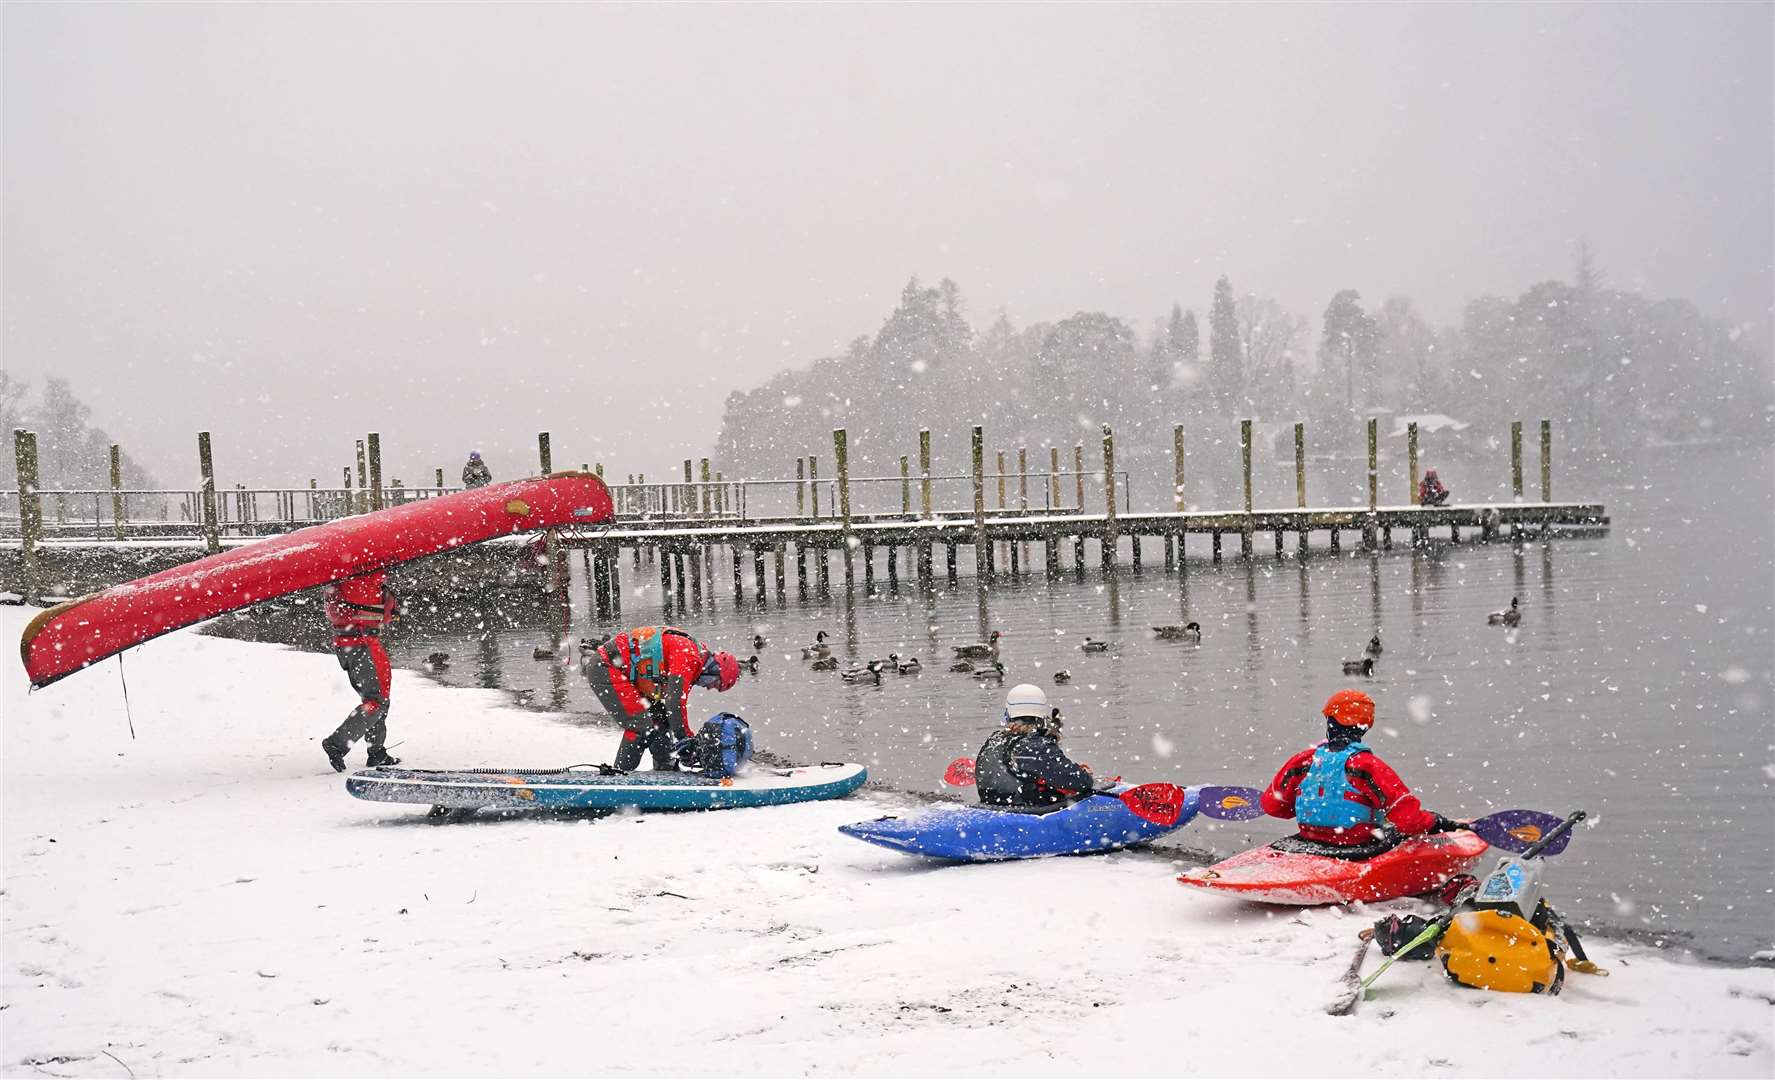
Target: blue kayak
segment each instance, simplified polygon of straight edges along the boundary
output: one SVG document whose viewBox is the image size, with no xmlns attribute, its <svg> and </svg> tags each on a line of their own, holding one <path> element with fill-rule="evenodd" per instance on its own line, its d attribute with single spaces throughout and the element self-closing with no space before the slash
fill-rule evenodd
<svg viewBox="0 0 1775 1080">
<path fill-rule="evenodd" d="M 714 780 L 693 772 L 601 772 L 596 769 L 486 770 L 439 771 L 395 768 L 363 769 L 346 779 L 348 793 L 367 801 L 429 805 L 439 810 L 512 809 L 586 809 L 705 810 L 773 805 L 844 797 L 865 783 L 868 770 L 861 764 L 830 764 L 780 769 L 755 765 L 736 778 Z"/>
<path fill-rule="evenodd" d="M 955 861 L 993 861 L 1111 851 L 1169 834 L 1187 824 L 1199 810 L 1199 791 L 1187 789 L 1181 812 L 1173 825 L 1162 825 L 1133 813 L 1116 795 L 1131 788 L 1121 784 L 1108 793 L 1092 795 L 1080 801 L 1051 808 L 1002 808 L 979 805 L 947 806 L 900 817 L 894 816 L 839 827 L 842 833 L 872 844 L 908 853 Z"/>
</svg>

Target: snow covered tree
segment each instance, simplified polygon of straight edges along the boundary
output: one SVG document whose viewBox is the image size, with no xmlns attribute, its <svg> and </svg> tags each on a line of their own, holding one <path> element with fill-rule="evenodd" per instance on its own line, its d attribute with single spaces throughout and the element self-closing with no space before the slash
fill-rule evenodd
<svg viewBox="0 0 1775 1080">
<path fill-rule="evenodd" d="M 1223 412 L 1236 409 L 1242 400 L 1244 376 L 1238 317 L 1232 288 L 1227 277 L 1223 274 L 1216 283 L 1210 315 L 1210 360 L 1209 383 L 1212 409 Z"/>
</svg>

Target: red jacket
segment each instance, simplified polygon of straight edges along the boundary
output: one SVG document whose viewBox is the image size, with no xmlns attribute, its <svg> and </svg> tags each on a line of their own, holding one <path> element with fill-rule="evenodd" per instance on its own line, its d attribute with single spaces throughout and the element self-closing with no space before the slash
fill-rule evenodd
<svg viewBox="0 0 1775 1080">
<path fill-rule="evenodd" d="M 386 588 L 383 575 L 378 573 L 344 580 L 329 587 L 325 600 L 325 614 L 335 631 L 335 645 L 375 636 L 396 617 L 400 605 L 394 593 Z"/>
<path fill-rule="evenodd" d="M 1388 765 L 1371 751 L 1354 754 L 1346 763 L 1346 776 L 1359 801 L 1382 812 L 1390 824 L 1402 834 L 1415 835 L 1427 832 L 1435 823 L 1436 815 L 1424 809 L 1417 798 Z M 1314 753 L 1319 747 L 1315 745 L 1296 754 L 1283 765 L 1261 797 L 1260 804 L 1265 813 L 1278 818 L 1293 818 L 1301 783 L 1309 771 Z M 1325 828 L 1302 824 L 1298 831 L 1304 839 L 1343 845 L 1365 844 L 1375 838 L 1376 826 L 1360 824 L 1346 828 Z"/>
<path fill-rule="evenodd" d="M 688 717 L 688 705 L 691 691 L 704 669 L 708 650 L 683 631 L 670 627 L 642 627 L 620 633 L 598 648 L 598 654 L 609 669 L 612 687 L 627 714 L 632 716 L 644 712 L 667 693 L 668 679 L 675 677 L 679 680 L 678 699 L 669 704 L 676 716 L 683 738 L 691 735 Z M 659 640 L 659 650 L 664 665 L 656 672 L 642 659 L 648 651 L 641 644 L 656 635 Z"/>
</svg>

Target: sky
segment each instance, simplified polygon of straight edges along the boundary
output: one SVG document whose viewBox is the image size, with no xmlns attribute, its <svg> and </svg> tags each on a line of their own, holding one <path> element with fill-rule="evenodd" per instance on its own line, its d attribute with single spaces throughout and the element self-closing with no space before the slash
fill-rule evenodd
<svg viewBox="0 0 1775 1080">
<path fill-rule="evenodd" d="M 1455 321 L 1467 299 L 1569 275 L 1576 238 L 1586 237 L 1610 285 L 1690 299 L 1768 345 L 1775 316 L 1775 7 L 1769 4 L 1251 5 L 9 5 L 1 6 L 4 364 L 18 378 L 67 377 L 108 432 L 172 487 L 195 483 L 197 430 L 213 431 L 220 482 L 274 485 L 336 480 L 363 431 L 381 432 L 386 475 L 415 483 L 481 449 L 501 479 L 535 470 L 535 432 L 551 430 L 557 467 L 589 461 L 656 475 L 714 445 L 725 397 L 879 329 L 909 277 L 957 280 L 976 326 L 1004 311 L 1018 325 L 1104 309 L 1144 331 L 1175 302 L 1204 311 L 1217 275 L 1315 317 L 1339 288 L 1357 288 L 1368 302 L 1409 294 L 1435 322 Z"/>
</svg>

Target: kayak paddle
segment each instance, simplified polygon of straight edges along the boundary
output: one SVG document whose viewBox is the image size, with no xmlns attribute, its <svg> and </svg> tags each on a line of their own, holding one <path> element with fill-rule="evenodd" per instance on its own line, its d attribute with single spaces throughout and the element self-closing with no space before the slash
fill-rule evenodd
<svg viewBox="0 0 1775 1080">
<path fill-rule="evenodd" d="M 976 780 L 974 758 L 961 757 L 951 762 L 946 771 L 943 778 L 944 783 L 954 786 L 965 787 L 974 785 Z"/>
</svg>

